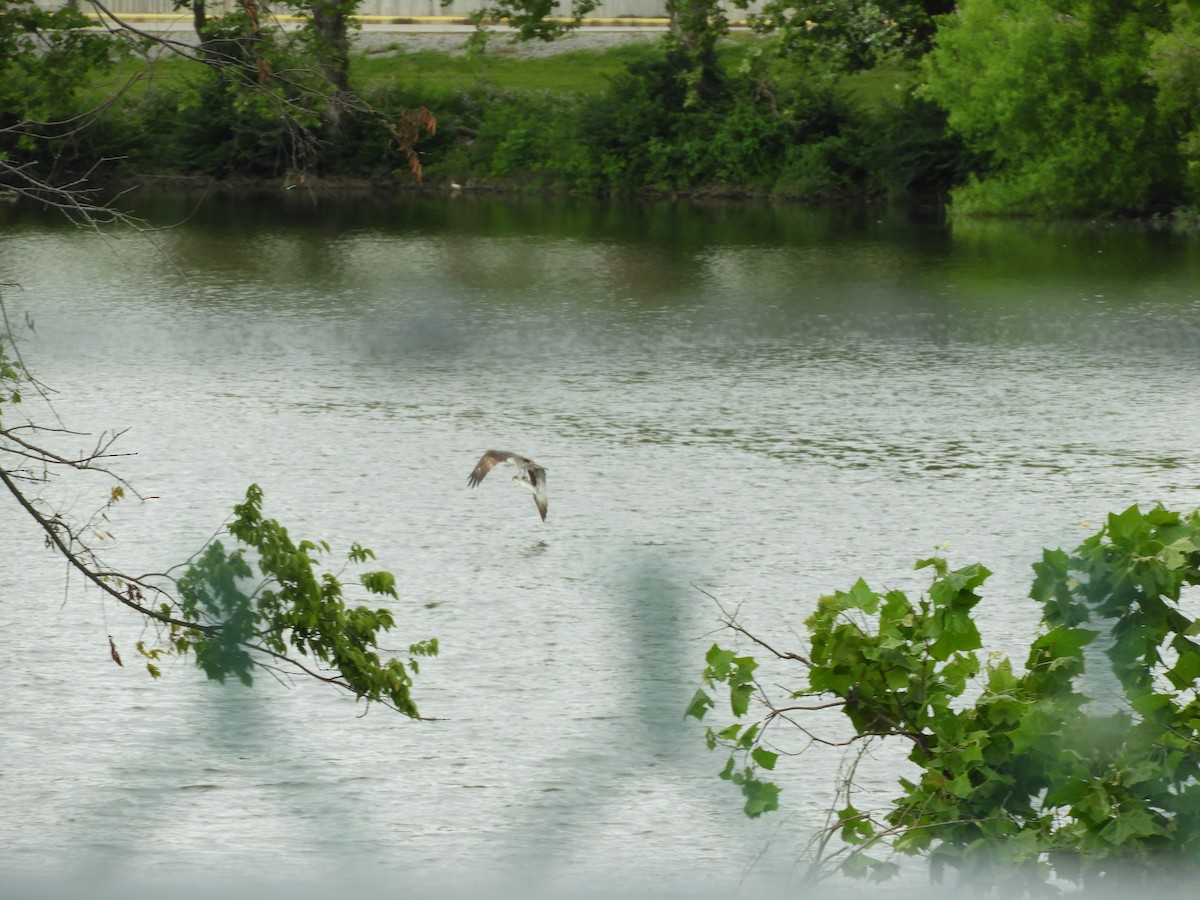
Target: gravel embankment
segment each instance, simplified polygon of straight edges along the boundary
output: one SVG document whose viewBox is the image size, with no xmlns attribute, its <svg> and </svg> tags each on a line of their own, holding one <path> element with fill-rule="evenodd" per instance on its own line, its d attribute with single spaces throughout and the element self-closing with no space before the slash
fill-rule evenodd
<svg viewBox="0 0 1200 900">
<path fill-rule="evenodd" d="M 618 44 L 633 42 L 653 42 L 661 39 L 667 30 L 665 26 L 646 25 L 639 27 L 590 26 L 581 28 L 552 42 L 532 41 L 521 43 L 513 43 L 508 30 L 497 29 L 488 44 L 488 54 L 536 57 L 581 50 L 603 50 Z M 469 25 L 446 24 L 433 25 L 425 24 L 402 25 L 387 23 L 368 23 L 352 36 L 357 47 L 370 53 L 383 53 L 393 49 L 411 52 L 430 50 L 454 54 L 464 53 L 467 41 L 473 29 Z M 195 45 L 196 38 L 189 19 L 182 17 L 166 22 L 140 20 L 134 16 L 124 20 L 141 33 L 158 35 L 180 43 Z"/>
<path fill-rule="evenodd" d="M 524 57 L 536 57 L 581 50 L 603 50 L 618 44 L 634 42 L 653 42 L 661 39 L 666 29 L 646 28 L 616 30 L 584 28 L 552 42 L 533 41 L 515 44 L 504 33 L 498 33 L 489 41 L 487 52 L 496 55 L 510 55 Z M 385 52 L 390 49 L 399 49 L 408 52 L 427 50 L 456 54 L 464 53 L 469 31 L 385 31 L 365 27 L 355 38 L 356 46 L 369 52 Z"/>
</svg>

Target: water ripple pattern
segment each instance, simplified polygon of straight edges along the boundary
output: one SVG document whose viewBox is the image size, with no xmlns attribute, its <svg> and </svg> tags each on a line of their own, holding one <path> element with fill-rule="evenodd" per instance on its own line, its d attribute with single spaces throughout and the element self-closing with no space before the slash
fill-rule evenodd
<svg viewBox="0 0 1200 900">
<path fill-rule="evenodd" d="M 512 879 L 528 891 L 666 884 L 727 895 L 741 883 L 779 886 L 795 875 L 804 842 L 822 820 L 838 758 L 815 755 L 781 766 L 784 811 L 750 823 L 683 708 L 695 687 L 718 614 L 702 587 L 779 646 L 800 640 L 816 597 L 863 576 L 878 587 L 919 588 L 911 562 L 948 540 L 952 563 L 982 561 L 996 571 L 979 612 L 988 648 L 1023 656 L 1036 624 L 1028 569 L 1044 546 L 1074 546 L 1107 511 L 1159 500 L 1182 509 L 1200 505 L 1200 252 L 1194 242 L 1161 234 L 995 224 L 950 226 L 891 213 L 425 197 L 342 203 L 289 196 L 286 202 L 210 202 L 153 243 L 88 236 L 24 209 L 0 209 L 0 269 L 11 314 L 37 323 L 22 349 L 71 429 L 128 428 L 121 470 L 156 501 L 116 509 L 109 551 L 115 562 L 144 572 L 180 563 L 210 540 L 251 481 L 296 536 L 370 545 L 401 583 L 398 645 L 437 635 L 444 655 L 423 665 L 415 696 L 435 723 L 368 714 L 316 686 L 259 679 L 254 691 L 206 684 L 188 663 L 168 666 L 161 682 L 108 661 L 107 634 L 125 649 L 144 636 L 141 624 L 68 578 L 10 503 L 0 507 L 0 667 L 7 690 L 0 711 L 0 871 L 133 872 L 202 880 L 220 873 L 324 879 L 345 871 L 393 884 L 491 886 Z M 548 469 L 551 512 L 543 525 L 524 491 L 497 477 L 469 492 L 465 478 L 481 452 L 492 447 L 526 453 Z M 94 509 L 99 487 L 59 483 L 46 494 L 68 512 Z M 883 802 L 904 760 L 882 752 L 866 786 Z M 185 218 L 192 204 L 165 199 L 149 211 L 159 222 Z"/>
</svg>

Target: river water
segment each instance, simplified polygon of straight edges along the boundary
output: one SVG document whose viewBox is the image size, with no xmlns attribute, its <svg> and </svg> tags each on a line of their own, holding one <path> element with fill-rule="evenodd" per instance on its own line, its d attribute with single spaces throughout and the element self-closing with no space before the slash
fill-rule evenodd
<svg viewBox="0 0 1200 900">
<path fill-rule="evenodd" d="M 91 894 L 135 876 L 208 895 L 226 879 L 325 891 L 345 877 L 379 893 L 562 894 L 668 888 L 715 896 L 790 885 L 804 870 L 804 847 L 831 802 L 839 755 L 814 751 L 780 760 L 781 811 L 750 822 L 694 721 L 681 718 L 714 639 L 718 599 L 773 645 L 798 649 L 816 597 L 865 577 L 873 586 L 921 589 L 911 563 L 945 542 L 953 565 L 982 561 L 994 571 L 978 613 L 988 649 L 1023 658 L 1038 615 L 1026 592 L 1041 547 L 1077 545 L 1109 511 L 1159 501 L 1178 509 L 1200 506 L 1200 242 L 1150 231 L 941 221 L 895 212 L 806 210 L 794 207 L 499 200 L 464 196 L 337 200 L 286 198 L 161 199 L 143 207 L 154 223 L 183 222 L 146 237 L 99 237 L 22 207 L 0 209 L 0 279 L 11 319 L 32 321 L 20 348 L 53 397 L 53 415 L 31 397 L 24 412 L 81 433 L 123 428 L 116 468 L 153 501 L 119 503 L 96 528 L 111 561 L 141 573 L 181 563 L 212 538 L 251 482 L 295 537 L 368 545 L 400 582 L 396 647 L 436 635 L 443 654 L 424 663 L 414 693 L 428 723 L 363 709 L 325 687 L 259 677 L 253 690 L 207 683 L 189 662 L 167 664 L 157 682 L 136 662 L 142 622 L 69 577 L 13 503 L 0 503 L 0 796 L 0 882 L 34 891 L 54 879 L 82 879 Z M 546 466 L 551 500 L 544 524 L 526 491 L 495 475 L 471 491 L 465 477 L 486 448 L 514 449 Z M 63 479 L 45 490 L 63 513 L 85 518 L 105 502 L 108 481 Z M 885 807 L 902 755 L 881 746 L 863 784 L 873 805 Z M 63 435 L 64 450 L 91 446 L 92 438 Z M 110 634 L 126 665 L 110 661 Z"/>
</svg>

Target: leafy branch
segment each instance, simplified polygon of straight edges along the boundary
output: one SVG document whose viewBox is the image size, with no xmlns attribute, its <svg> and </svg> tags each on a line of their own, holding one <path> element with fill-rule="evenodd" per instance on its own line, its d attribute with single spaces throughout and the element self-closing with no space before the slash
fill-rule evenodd
<svg viewBox="0 0 1200 900">
<path fill-rule="evenodd" d="M 1131 506 L 1072 552 L 1047 550 L 1035 568 L 1031 597 L 1043 605 L 1043 632 L 1033 641 L 1023 673 L 1004 657 L 979 664 L 981 639 L 971 614 L 989 570 L 977 564 L 954 570 L 937 555 L 916 564 L 932 571 L 932 584 L 915 602 L 899 591 L 875 592 L 861 579 L 849 589 L 821 598 L 809 620 L 809 653 L 779 652 L 725 613 L 724 627 L 784 661 L 800 665 L 800 686 L 780 698 L 752 680 L 757 660 L 714 645 L 707 654 L 704 682 L 686 712 L 701 719 L 714 707 L 713 689 L 728 690 L 734 718 L 748 717 L 753 697 L 764 711 L 758 721 L 707 730 L 708 746 L 724 745 L 732 754 L 721 776 L 771 801 L 745 807 L 750 816 L 775 808 L 779 790 L 759 776 L 774 769 L 779 755 L 764 744 L 769 725 L 786 721 L 810 736 L 809 744 L 860 748 L 838 789 L 833 815 L 814 843 L 816 877 L 836 872 L 880 879 L 895 872 L 895 864 L 866 852 L 877 848 L 928 857 L 935 878 L 949 867 L 975 882 L 1028 891 L 1042 890 L 1049 874 L 1091 885 L 1119 873 L 1153 873 L 1170 863 L 1174 872 L 1195 874 L 1200 844 L 1200 664 L 1199 623 L 1183 611 L 1183 590 L 1200 582 L 1200 511 L 1184 515 L 1156 507 L 1146 512 Z M 901 792 L 889 810 L 864 813 L 849 800 L 858 761 L 868 740 L 904 740 L 920 777 L 898 779 Z M 1116 701 L 1090 696 L 1083 674 L 1108 669 L 1117 686 Z M 850 738 L 821 738 L 822 711 L 838 709 L 852 727 Z M 1090 650 L 1099 634 L 1107 635 L 1102 649 Z"/>
<path fill-rule="evenodd" d="M 156 626 L 157 642 L 136 644 L 152 677 L 159 678 L 163 656 L 191 654 L 197 666 L 211 679 L 223 682 L 230 676 L 250 686 L 256 669 L 288 672 L 322 681 L 371 703 L 379 703 L 412 718 L 421 718 L 411 692 L 420 658 L 438 655 L 437 639 L 410 643 L 404 659 L 382 653 L 378 642 L 396 623 L 391 610 L 350 603 L 347 586 L 336 573 L 320 570 L 320 559 L 331 552 L 327 542 L 293 541 L 284 525 L 263 515 L 263 492 L 252 484 L 225 529 L 238 545 L 231 552 L 215 539 L 176 576 L 170 573 L 133 575 L 103 565 L 94 542 L 104 539 L 109 510 L 133 489 L 108 468 L 118 433 L 103 435 L 90 453 L 67 455 L 45 445 L 44 437 L 73 433 L 61 428 L 44 428 L 27 419 L 9 425 L 22 401 L 21 386 L 34 383 L 27 373 L 9 331 L 0 332 L 0 484 L 37 525 L 48 548 L 62 555 L 87 583 Z M 105 502 L 96 515 L 80 523 L 53 507 L 38 490 L 61 476 L 86 473 L 98 475 L 109 481 Z M 358 583 L 367 596 L 398 598 L 395 575 L 379 570 L 360 573 Z M 348 563 L 362 566 L 375 558 L 373 551 L 356 543 L 347 552 Z M 123 666 L 115 641 L 108 636 L 112 659 Z"/>
</svg>

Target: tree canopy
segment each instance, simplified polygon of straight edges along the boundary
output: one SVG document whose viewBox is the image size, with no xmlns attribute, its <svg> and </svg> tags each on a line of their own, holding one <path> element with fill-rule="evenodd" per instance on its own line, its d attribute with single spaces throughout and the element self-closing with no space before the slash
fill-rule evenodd
<svg viewBox="0 0 1200 900">
<path fill-rule="evenodd" d="M 0 182 L 22 192 L 94 178 L 102 161 L 108 174 L 159 173 L 222 178 L 283 179 L 290 185 L 311 185 L 316 175 L 403 181 L 431 172 L 436 181 L 595 192 L 684 191 L 750 192 L 815 200 L 876 198 L 949 201 L 955 213 L 1074 217 L 1174 214 L 1184 222 L 1200 204 L 1200 10 L 1194 2 L 1087 0 L 879 0 L 857 5 L 831 0 L 773 0 L 755 7 L 706 0 L 669 0 L 667 37 L 646 53 L 630 54 L 621 73 L 582 98 L 562 95 L 551 82 L 509 91 L 483 78 L 473 88 L 445 89 L 416 70 L 411 79 L 360 75 L 365 66 L 352 41 L 357 24 L 355 0 L 281 0 L 276 8 L 301 18 L 301 27 L 285 31 L 272 22 L 269 5 L 247 0 L 211 16 L 200 0 L 179 0 L 193 9 L 200 46 L 154 36 L 96 6 L 110 35 L 82 31 L 78 13 L 39 11 L 30 0 L 0 0 L 0 46 L 8 48 L 0 97 Z M 556 40 L 594 9 L 593 1 L 504 0 L 479 9 L 472 59 L 483 60 L 494 25 L 508 25 L 515 40 Z M 157 88 L 131 61 L 153 63 L 165 55 L 198 63 L 188 77 Z M 729 17 L 743 13 L 752 35 L 731 40 Z M 101 99 L 96 87 L 114 71 L 126 82 Z"/>
<path fill-rule="evenodd" d="M 1167 209 L 1180 197 L 1185 159 L 1178 151 L 1182 112 L 1156 102 L 1160 87 L 1150 60 L 1164 38 L 1195 27 L 1189 9 L 1181 4 L 1173 12 L 1156 0 L 1111 3 L 1104 0 L 961 0 L 957 12 L 940 19 L 933 50 L 924 59 L 927 95 L 948 111 L 948 124 L 986 159 L 986 167 L 953 195 L 956 207 L 967 212 L 1075 216 Z M 1189 64 L 1194 66 L 1197 47 L 1192 44 Z"/>
</svg>

